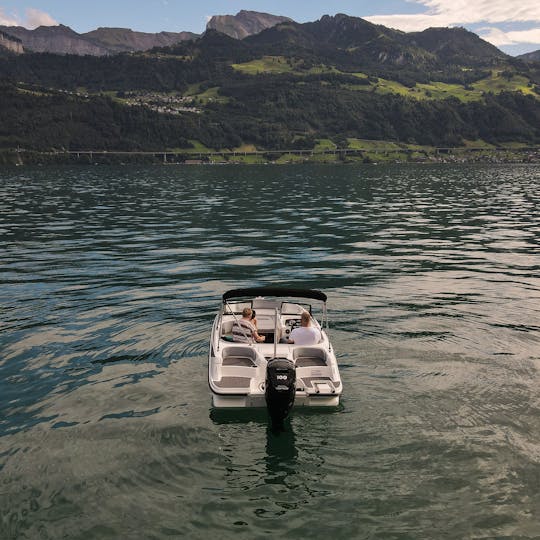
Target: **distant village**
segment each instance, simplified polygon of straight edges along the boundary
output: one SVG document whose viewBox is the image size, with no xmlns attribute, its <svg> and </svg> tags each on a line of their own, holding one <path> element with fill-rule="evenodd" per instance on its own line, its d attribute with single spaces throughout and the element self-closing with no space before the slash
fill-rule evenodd
<svg viewBox="0 0 540 540">
<path fill-rule="evenodd" d="M 194 101 L 192 97 L 187 97 L 177 94 L 176 95 L 151 92 L 137 91 L 139 92 L 118 92 L 117 97 L 125 104 L 129 106 L 140 107 L 144 107 L 162 114 L 179 115 L 186 112 L 199 114 L 203 111 L 199 108 L 194 106 Z"/>
</svg>

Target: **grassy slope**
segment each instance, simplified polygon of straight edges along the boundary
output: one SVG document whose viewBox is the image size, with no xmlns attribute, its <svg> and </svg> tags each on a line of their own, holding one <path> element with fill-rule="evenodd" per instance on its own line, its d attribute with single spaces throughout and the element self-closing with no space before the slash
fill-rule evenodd
<svg viewBox="0 0 540 540">
<path fill-rule="evenodd" d="M 506 91 L 514 92 L 518 91 L 540 98 L 533 90 L 529 79 L 520 75 L 514 75 L 510 78 L 503 77 L 502 70 L 493 70 L 490 76 L 478 81 L 467 88 L 459 84 L 451 84 L 440 82 L 432 82 L 428 84 L 418 84 L 413 88 L 407 87 L 395 81 L 379 78 L 378 82 L 367 85 L 346 84 L 347 88 L 360 91 L 375 91 L 382 94 L 393 93 L 417 99 L 444 99 L 452 97 L 465 102 L 480 100 L 484 92 L 500 93 Z M 236 70 L 249 75 L 268 74 L 293 73 L 300 76 L 308 74 L 321 73 L 340 73 L 334 68 L 322 65 L 313 67 L 309 70 L 299 70 L 297 65 L 287 61 L 286 57 L 272 56 L 266 56 L 260 59 L 240 64 L 233 64 L 232 67 Z M 366 74 L 361 73 L 352 74 L 360 79 L 368 78 Z"/>
</svg>

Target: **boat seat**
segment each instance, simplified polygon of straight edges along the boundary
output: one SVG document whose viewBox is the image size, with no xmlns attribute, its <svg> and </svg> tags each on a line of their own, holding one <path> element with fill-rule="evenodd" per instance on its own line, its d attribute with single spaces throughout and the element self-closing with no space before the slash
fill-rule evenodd
<svg viewBox="0 0 540 540">
<path fill-rule="evenodd" d="M 222 365 L 225 366 L 252 367 L 256 367 L 257 352 L 252 348 L 241 345 L 237 345 L 235 346 L 230 346 L 223 349 L 222 356 Z"/>
<path fill-rule="evenodd" d="M 223 359 L 222 366 L 230 366 L 251 367 L 255 367 L 256 365 L 253 359 L 249 357 L 243 356 L 230 356 Z"/>
<path fill-rule="evenodd" d="M 296 367 L 302 367 L 327 366 L 327 356 L 326 351 L 320 348 L 312 347 L 302 347 L 296 347 L 293 351 L 293 357 Z"/>
<path fill-rule="evenodd" d="M 221 335 L 227 335 L 232 333 L 232 329 L 234 322 L 233 320 L 230 320 L 222 322 L 221 327 Z"/>
<path fill-rule="evenodd" d="M 304 357 L 298 357 L 295 363 L 296 367 L 307 367 L 322 366 L 326 366 L 326 361 L 319 357 L 313 357 L 308 356 Z"/>
</svg>

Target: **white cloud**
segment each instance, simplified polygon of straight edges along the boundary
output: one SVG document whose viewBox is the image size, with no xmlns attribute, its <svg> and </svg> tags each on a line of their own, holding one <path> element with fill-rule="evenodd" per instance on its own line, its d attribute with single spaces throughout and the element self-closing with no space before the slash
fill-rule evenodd
<svg viewBox="0 0 540 540">
<path fill-rule="evenodd" d="M 2 8 L 0 8 L 0 25 L 11 26 L 21 26 L 32 29 L 41 26 L 55 26 L 59 24 L 55 19 L 48 14 L 35 8 L 27 8 L 25 11 L 25 16 L 21 17 L 17 12 L 10 15 L 5 14 Z"/>
<path fill-rule="evenodd" d="M 521 0 L 518 4 L 510 0 L 408 0 L 412 3 L 419 4 L 426 7 L 426 12 L 415 14 L 403 14 L 372 16 L 364 17 L 375 24 L 380 24 L 406 31 L 416 31 L 431 27 L 466 25 L 478 23 L 487 23 L 492 24 L 518 22 L 540 22 L 540 2 L 536 0 Z"/>
<path fill-rule="evenodd" d="M 39 26 L 57 26 L 59 23 L 48 14 L 37 9 L 33 8 L 26 8 L 26 16 L 27 22 L 26 26 L 29 28 L 35 28 Z"/>
<path fill-rule="evenodd" d="M 505 32 L 497 28 L 491 27 L 479 29 L 478 33 L 483 39 L 498 47 L 503 46 L 521 44 L 525 43 L 530 44 L 540 44 L 540 28 L 520 31 L 511 31 Z"/>
<path fill-rule="evenodd" d="M 5 14 L 3 9 L 1 7 L 0 10 L 0 25 L 9 26 L 16 26 L 19 24 L 19 20 L 16 17 L 7 15 Z"/>
</svg>

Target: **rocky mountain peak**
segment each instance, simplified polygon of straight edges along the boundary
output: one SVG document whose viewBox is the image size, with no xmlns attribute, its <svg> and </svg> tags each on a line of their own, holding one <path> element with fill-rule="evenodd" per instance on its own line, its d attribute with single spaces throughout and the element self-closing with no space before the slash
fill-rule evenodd
<svg viewBox="0 0 540 540">
<path fill-rule="evenodd" d="M 292 20 L 287 17 L 271 15 L 272 14 L 242 10 L 235 15 L 223 15 L 213 16 L 207 24 L 207 29 L 212 29 L 228 35 L 236 39 L 243 39 L 251 35 L 257 34 L 266 29 L 284 22 L 291 22 Z"/>
</svg>

